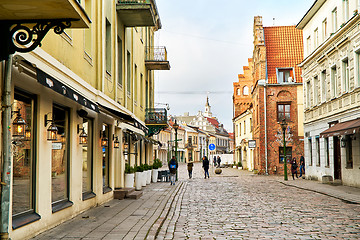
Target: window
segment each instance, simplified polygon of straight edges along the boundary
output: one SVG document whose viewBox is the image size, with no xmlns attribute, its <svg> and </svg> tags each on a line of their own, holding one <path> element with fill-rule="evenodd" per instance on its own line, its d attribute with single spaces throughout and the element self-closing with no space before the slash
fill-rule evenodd
<svg viewBox="0 0 360 240">
<path fill-rule="evenodd" d="M 324 102 L 326 101 L 327 83 L 326 85 L 326 70 L 325 70 L 321 72 L 321 101 Z"/>
<path fill-rule="evenodd" d="M 320 140 L 319 136 L 316 136 L 316 154 L 317 152 L 316 156 L 317 160 L 316 165 L 319 166 L 320 166 Z"/>
<path fill-rule="evenodd" d="M 335 8 L 332 12 L 332 31 L 333 33 L 336 32 L 337 28 L 337 8 Z"/>
<path fill-rule="evenodd" d="M 131 55 L 129 51 L 127 51 L 127 94 L 130 95 L 131 91 Z"/>
<path fill-rule="evenodd" d="M 310 137 L 308 140 L 308 146 L 309 150 L 308 148 L 309 152 L 309 166 L 312 166 L 313 165 L 313 161 L 312 154 L 313 156 L 312 151 L 312 140 Z"/>
<path fill-rule="evenodd" d="M 21 144 L 14 145 L 13 154 L 13 176 L 12 199 L 13 228 L 21 227 L 25 223 L 21 222 L 19 226 L 16 220 L 19 217 L 29 214 L 35 214 L 35 206 L 36 180 L 35 182 L 36 175 L 35 142 L 35 133 L 34 129 L 36 125 L 36 97 L 32 95 L 23 92 L 19 90 L 15 89 L 13 107 L 13 111 L 18 110 L 25 121 L 29 130 L 30 130 L 31 137 L 28 141 L 22 140 Z"/>
<path fill-rule="evenodd" d="M 279 122 L 281 122 L 284 118 L 286 121 L 290 121 L 290 104 L 288 103 L 278 103 L 277 107 L 278 111 L 277 113 L 278 121 Z"/>
<path fill-rule="evenodd" d="M 318 29 L 317 27 L 314 31 L 314 48 L 317 48 L 319 44 L 318 33 Z"/>
<path fill-rule="evenodd" d="M 87 143 L 81 145 L 82 151 L 82 186 L 83 200 L 86 200 L 89 195 L 93 192 L 93 180 L 92 176 L 93 172 L 93 146 L 92 142 L 93 138 L 93 120 L 84 118 L 83 121 L 82 127 L 87 135 L 88 135 L 87 139 Z"/>
<path fill-rule="evenodd" d="M 143 75 L 141 72 L 140 77 L 140 105 L 142 108 L 143 104 L 144 92 L 143 94 L 144 88 Z"/>
<path fill-rule="evenodd" d="M 348 92 L 349 90 L 350 85 L 349 74 L 349 67 L 348 58 L 347 58 L 342 61 L 342 76 L 343 74 L 342 79 L 343 79 L 342 84 L 342 89 L 343 87 L 342 91 L 344 92 Z"/>
<path fill-rule="evenodd" d="M 286 147 L 286 159 L 288 163 L 289 163 L 292 158 L 292 147 Z M 279 163 L 284 163 L 284 148 L 285 147 L 281 146 L 279 148 Z"/>
<path fill-rule="evenodd" d="M 89 55 L 91 55 L 92 43 L 92 25 L 90 25 L 89 28 L 84 30 L 85 32 L 85 39 L 84 44 L 85 52 Z M 91 5 L 91 1 L 90 0 L 86 0 L 85 3 L 85 10 L 87 15 L 91 18 L 92 9 Z"/>
<path fill-rule="evenodd" d="M 109 186 L 109 147 L 109 143 L 108 146 L 102 146 L 102 169 L 103 187 L 103 193 L 106 193 L 110 191 L 111 190 Z M 103 124 L 102 126 L 103 136 L 106 136 L 109 140 L 110 138 L 109 131 L 109 127 L 107 124 Z"/>
<path fill-rule="evenodd" d="M 277 82 L 280 83 L 285 83 L 292 82 L 294 78 L 293 73 L 293 69 L 277 69 Z"/>
<path fill-rule="evenodd" d="M 237 90 L 237 95 L 240 96 L 241 95 L 241 91 L 239 87 Z"/>
<path fill-rule="evenodd" d="M 244 136 L 246 133 L 246 121 L 244 119 Z"/>
<path fill-rule="evenodd" d="M 314 82 L 313 86 L 314 86 L 313 92 L 314 100 L 314 105 L 318 105 L 319 101 L 318 97 L 319 93 L 319 85 L 318 76 L 315 76 L 313 80 Z"/>
<path fill-rule="evenodd" d="M 344 22 L 347 22 L 349 19 L 349 1 L 347 0 L 343 0 L 343 10 Z"/>
<path fill-rule="evenodd" d="M 335 66 L 331 67 L 331 96 L 332 98 L 336 97 L 337 87 L 337 75 L 336 64 Z"/>
<path fill-rule="evenodd" d="M 326 167 L 329 167 L 330 165 L 329 150 L 330 152 L 329 143 L 329 138 L 324 138 L 325 152 L 325 159 Z"/>
<path fill-rule="evenodd" d="M 117 40 L 118 46 L 118 85 L 122 86 L 123 84 L 123 50 L 122 41 L 120 37 L 118 35 L 118 42 Z"/>
<path fill-rule="evenodd" d="M 252 132 L 252 124 L 253 126 L 252 122 L 252 118 L 250 118 L 250 132 Z"/>
<path fill-rule="evenodd" d="M 106 29 L 105 44 L 106 44 L 105 49 L 105 53 L 106 71 L 109 73 L 111 73 L 111 25 L 108 19 L 106 17 Z"/>
<path fill-rule="evenodd" d="M 312 94 L 310 81 L 307 81 L 306 84 L 306 101 L 307 107 L 311 107 L 311 98 Z"/>
<path fill-rule="evenodd" d="M 307 53 L 309 56 L 311 52 L 311 38 L 309 35 L 306 41 Z"/>
<path fill-rule="evenodd" d="M 346 146 L 346 168 L 352 169 L 353 167 L 353 159 L 352 140 L 354 136 L 355 135 L 347 135 L 345 136 Z"/>
<path fill-rule="evenodd" d="M 239 125 L 239 129 L 240 135 L 239 133 L 240 137 L 242 135 L 241 128 L 242 130 L 241 122 Z"/>
<path fill-rule="evenodd" d="M 327 19 L 325 18 L 322 23 L 322 38 L 324 42 L 327 38 Z"/>
<path fill-rule="evenodd" d="M 136 104 L 138 100 L 138 91 L 139 93 L 138 84 L 138 68 L 136 64 L 134 66 L 134 92 L 133 90 L 134 94 L 134 100 Z"/>
<path fill-rule="evenodd" d="M 69 123 L 69 109 L 53 104 L 52 117 L 58 129 L 57 140 L 52 142 L 52 153 L 51 162 L 52 176 L 51 180 L 52 188 L 52 195 L 51 193 L 53 212 L 63 209 L 62 206 L 66 204 L 69 200 L 69 176 L 68 171 L 70 167 L 69 164 Z"/>
<path fill-rule="evenodd" d="M 356 74 L 355 79 L 356 83 L 356 87 L 360 87 L 360 50 L 356 52 L 355 53 L 355 66 Z"/>
<path fill-rule="evenodd" d="M 243 91 L 243 95 L 245 96 L 249 95 L 249 87 L 248 86 L 244 86 Z"/>
</svg>

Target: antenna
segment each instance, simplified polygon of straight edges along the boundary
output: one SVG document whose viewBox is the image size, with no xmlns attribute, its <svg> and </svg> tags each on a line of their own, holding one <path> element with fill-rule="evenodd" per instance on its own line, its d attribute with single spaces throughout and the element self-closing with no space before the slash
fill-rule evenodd
<svg viewBox="0 0 360 240">
<path fill-rule="evenodd" d="M 275 18 L 273 18 L 273 26 L 275 26 Z"/>
</svg>

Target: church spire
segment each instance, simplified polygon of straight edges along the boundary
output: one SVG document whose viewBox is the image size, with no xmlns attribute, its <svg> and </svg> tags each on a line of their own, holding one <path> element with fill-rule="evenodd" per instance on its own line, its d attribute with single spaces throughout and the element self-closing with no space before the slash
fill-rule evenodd
<svg viewBox="0 0 360 240">
<path fill-rule="evenodd" d="M 207 95 L 207 100 L 206 102 L 204 115 L 207 117 L 210 117 L 211 119 L 212 116 L 210 103 L 209 105 L 209 98 Z"/>
</svg>

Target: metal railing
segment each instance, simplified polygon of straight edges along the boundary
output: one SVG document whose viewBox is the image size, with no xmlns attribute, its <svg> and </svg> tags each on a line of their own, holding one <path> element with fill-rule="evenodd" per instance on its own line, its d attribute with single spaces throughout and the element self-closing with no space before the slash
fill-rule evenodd
<svg viewBox="0 0 360 240">
<path fill-rule="evenodd" d="M 147 47 L 146 50 L 146 60 L 149 61 L 167 61 L 167 51 L 165 46 L 162 46 L 158 47 Z"/>
<path fill-rule="evenodd" d="M 118 4 L 151 4 L 152 1 L 150 0 L 118 0 Z"/>
<path fill-rule="evenodd" d="M 162 124 L 166 125 L 167 123 L 167 110 L 164 108 L 148 108 L 150 109 L 146 109 L 145 122 L 147 124 Z"/>
</svg>

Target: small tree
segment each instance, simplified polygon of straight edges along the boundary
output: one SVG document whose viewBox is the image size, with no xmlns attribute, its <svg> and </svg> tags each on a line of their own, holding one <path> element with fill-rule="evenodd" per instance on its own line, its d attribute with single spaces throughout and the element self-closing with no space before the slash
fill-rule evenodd
<svg viewBox="0 0 360 240">
<path fill-rule="evenodd" d="M 126 163 L 125 166 L 125 173 L 128 174 L 134 173 L 135 171 L 134 167 L 131 167 L 130 164 Z"/>
</svg>

